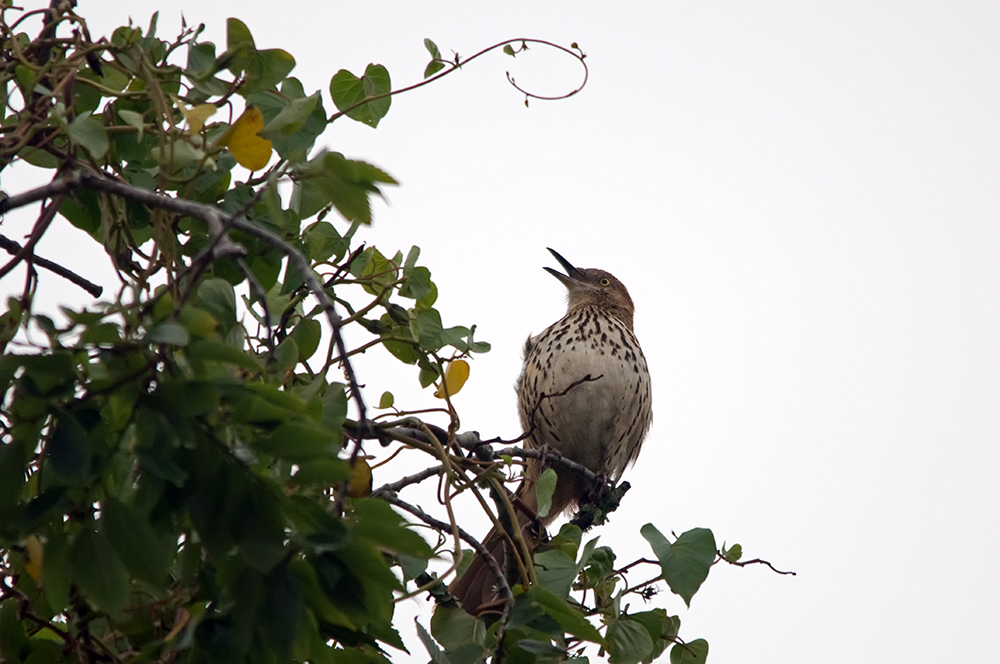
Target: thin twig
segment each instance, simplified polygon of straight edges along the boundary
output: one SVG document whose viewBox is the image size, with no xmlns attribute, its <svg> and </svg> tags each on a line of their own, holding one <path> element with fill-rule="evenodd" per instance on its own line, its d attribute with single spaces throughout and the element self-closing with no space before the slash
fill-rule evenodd
<svg viewBox="0 0 1000 664">
<path fill-rule="evenodd" d="M 579 86 L 567 94 L 549 97 L 541 96 L 529 93 L 518 86 L 507 71 L 507 78 L 511 85 L 528 97 L 543 100 L 556 100 L 568 98 L 580 92 L 586 84 L 589 78 L 589 69 L 585 61 L 585 54 L 545 40 L 530 38 L 516 38 L 499 42 L 483 49 L 462 61 L 456 54 L 455 62 L 438 59 L 437 61 L 451 66 L 435 75 L 415 84 L 377 95 L 370 96 L 355 104 L 332 114 L 327 121 L 329 123 L 367 104 L 381 99 L 393 97 L 422 87 L 438 80 L 460 69 L 465 65 L 493 50 L 515 43 L 519 42 L 523 45 L 528 43 L 545 45 L 565 52 L 578 60 L 584 69 L 584 78 Z"/>
<path fill-rule="evenodd" d="M 22 261 L 33 255 L 34 248 L 41 239 L 57 213 L 62 203 L 65 199 L 65 194 L 56 194 L 48 204 L 44 206 L 34 225 L 28 240 L 22 247 L 15 252 L 13 257 L 0 271 L 0 279 L 7 274 Z"/>
<path fill-rule="evenodd" d="M 484 560 L 497 582 L 498 591 L 504 604 L 504 608 L 501 623 L 505 621 L 514 600 L 512 592 L 508 584 L 503 571 L 495 557 L 477 540 L 462 529 L 456 526 L 456 530 L 460 538 L 472 547 Z M 451 525 L 426 514 L 423 510 L 404 501 L 394 496 L 378 496 L 384 500 L 412 514 L 434 528 L 440 530 L 448 531 L 452 529 Z"/>
<path fill-rule="evenodd" d="M 797 576 L 797 573 L 793 571 L 782 571 L 777 569 L 768 561 L 761 559 L 756 559 L 745 561 L 730 561 L 720 556 L 715 562 L 724 561 L 732 565 L 742 567 L 753 564 L 762 564 L 770 568 L 774 572 L 780 575 L 786 575 Z"/>
<path fill-rule="evenodd" d="M 383 485 L 372 493 L 378 497 L 394 495 L 407 486 L 418 483 L 424 480 L 441 474 L 444 470 L 444 465 L 436 465 L 414 474 L 404 477 L 397 481 Z"/>
<path fill-rule="evenodd" d="M 50 271 L 59 276 L 64 278 L 83 289 L 94 297 L 100 297 L 103 291 L 103 287 L 93 283 L 81 276 L 60 265 L 49 260 L 35 255 L 33 261 L 36 266 Z M 0 248 L 15 256 L 22 248 L 20 244 L 4 236 L 0 235 Z"/>
</svg>

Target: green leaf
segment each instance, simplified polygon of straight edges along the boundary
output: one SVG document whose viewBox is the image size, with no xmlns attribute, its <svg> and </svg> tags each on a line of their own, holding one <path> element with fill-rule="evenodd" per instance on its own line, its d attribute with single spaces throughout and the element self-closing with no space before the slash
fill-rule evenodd
<svg viewBox="0 0 1000 664">
<path fill-rule="evenodd" d="M 313 457 L 319 455 L 336 455 L 342 446 L 342 435 L 337 431 L 333 431 L 307 423 L 293 421 L 284 423 L 268 436 L 259 438 L 251 444 L 254 448 L 264 453 L 285 458 Z"/>
<path fill-rule="evenodd" d="M 741 545 L 737 543 L 728 548 L 723 547 L 722 556 L 726 561 L 731 563 L 739 561 L 742 556 L 742 549 Z"/>
<path fill-rule="evenodd" d="M 235 294 L 232 284 L 222 278 L 212 278 L 204 281 L 198 288 L 195 302 L 201 307 L 207 310 L 218 321 L 225 331 L 236 322 L 236 301 Z"/>
<path fill-rule="evenodd" d="M 436 60 L 432 60 L 427 64 L 423 73 L 423 78 L 425 79 L 429 78 L 441 70 L 445 68 L 445 64 L 443 62 Z"/>
<path fill-rule="evenodd" d="M 573 557 L 561 550 L 556 549 L 537 553 L 534 557 L 537 577 L 540 584 L 551 592 L 560 597 L 566 597 L 579 571 L 579 567 Z"/>
<path fill-rule="evenodd" d="M 87 150 L 94 159 L 100 160 L 106 154 L 108 147 L 108 139 L 105 127 L 88 113 L 84 113 L 75 118 L 67 127 L 67 133 L 71 141 Z"/>
<path fill-rule="evenodd" d="M 88 528 L 81 532 L 72 546 L 71 565 L 73 578 L 88 599 L 100 609 L 114 615 L 119 614 L 124 607 L 128 596 L 128 577 L 125 570 L 105 536 Z"/>
<path fill-rule="evenodd" d="M 420 366 L 420 371 L 418 377 L 421 387 L 425 388 L 435 382 L 439 377 L 439 373 L 436 367 L 427 362 L 424 357 L 417 361 Z"/>
<path fill-rule="evenodd" d="M 374 166 L 365 162 L 346 159 L 342 154 L 335 152 L 328 152 L 311 161 L 302 172 L 303 182 L 300 189 L 301 194 L 299 202 L 300 215 L 306 216 L 317 205 L 321 207 L 331 202 L 346 219 L 367 224 L 371 223 L 372 218 L 369 198 L 371 194 L 380 195 L 380 191 L 376 183 L 396 184 L 391 176 Z M 309 194 L 306 185 L 310 180 L 315 184 L 316 190 Z M 310 196 L 315 197 L 316 192 L 321 196 L 318 200 L 307 200 Z M 309 209 L 303 208 L 306 204 L 310 205 Z"/>
<path fill-rule="evenodd" d="M 66 198 L 58 211 L 76 227 L 92 235 L 97 234 L 102 226 L 102 214 L 98 197 L 95 192 L 85 191 L 76 191 Z"/>
<path fill-rule="evenodd" d="M 564 551 L 566 554 L 575 559 L 579 551 L 580 544 L 582 539 L 582 528 L 571 523 L 567 523 L 562 525 L 558 533 L 549 542 L 550 547 Z M 586 558 L 589 558 L 591 551 L 596 544 L 597 537 L 588 543 L 580 562 L 581 565 L 586 564 Z"/>
<path fill-rule="evenodd" d="M 463 326 L 456 326 L 442 330 L 440 339 L 443 346 L 448 344 L 463 353 L 469 352 L 466 341 L 469 333 L 469 329 Z"/>
<path fill-rule="evenodd" d="M 299 131 L 316 107 L 321 98 L 318 92 L 310 96 L 300 99 L 294 99 L 281 110 L 278 115 L 266 123 L 264 127 L 259 133 L 263 138 L 272 139 L 283 134 L 292 134 Z"/>
<path fill-rule="evenodd" d="M 609 624 L 607 632 L 607 646 L 610 664 L 637 664 L 647 658 L 653 650 L 653 643 L 648 632 L 642 623 L 630 619 L 625 616 Z"/>
<path fill-rule="evenodd" d="M 420 247 L 413 245 L 407 253 L 403 266 L 403 276 L 408 277 L 416 266 L 416 263 L 420 255 Z"/>
<path fill-rule="evenodd" d="M 536 639 L 521 639 L 515 642 L 516 647 L 536 657 L 529 661 L 548 662 L 556 662 L 565 661 L 567 654 L 566 648 L 554 645 L 550 642 Z"/>
<path fill-rule="evenodd" d="M 406 522 L 384 501 L 372 498 L 356 500 L 354 507 L 354 533 L 358 536 L 363 537 L 395 553 L 402 553 L 421 558 L 429 558 L 434 554 L 430 547 L 417 532 L 405 526 Z"/>
<path fill-rule="evenodd" d="M 555 620 L 563 630 L 575 637 L 603 645 L 604 640 L 598 631 L 584 616 L 580 609 L 569 604 L 566 600 L 539 586 L 533 586 L 529 592 L 534 602 L 543 608 L 546 614 Z"/>
<path fill-rule="evenodd" d="M 11 596 L 0 602 L 0 661 L 8 662 L 22 662 L 22 653 L 28 649 L 30 643 L 19 615 L 18 598 Z"/>
<path fill-rule="evenodd" d="M 173 322 L 165 322 L 153 327 L 146 336 L 144 340 L 148 343 L 161 344 L 184 347 L 190 342 L 190 335 L 187 329 L 183 325 Z"/>
<path fill-rule="evenodd" d="M 222 342 L 211 340 L 195 340 L 187 348 L 187 356 L 194 360 L 207 360 L 233 364 L 255 372 L 263 371 L 263 367 L 253 358 L 243 350 Z"/>
<path fill-rule="evenodd" d="M 424 69 L 424 78 L 429 78 L 443 69 L 445 64 L 441 61 L 441 53 L 436 44 L 429 39 L 424 39 L 424 46 L 431 55 L 431 60 Z"/>
<path fill-rule="evenodd" d="M 308 458 L 297 459 L 298 470 L 293 476 L 296 483 L 302 486 L 320 485 L 325 486 L 334 486 L 350 477 L 350 467 L 347 462 L 342 459 L 331 456 L 320 456 Z"/>
<path fill-rule="evenodd" d="M 684 644 L 678 643 L 672 649 L 670 655 L 670 664 L 706 664 L 709 647 L 708 643 L 703 639 L 698 639 Z"/>
<path fill-rule="evenodd" d="M 303 361 L 308 360 L 316 351 L 320 342 L 322 329 L 319 321 L 312 319 L 302 319 L 295 327 L 290 335 L 295 341 L 298 349 L 299 359 Z"/>
<path fill-rule="evenodd" d="M 144 122 L 142 114 L 137 112 L 125 109 L 119 109 L 118 112 L 119 117 L 127 124 L 137 129 L 139 138 L 141 141 L 146 125 Z"/>
<path fill-rule="evenodd" d="M 128 571 L 137 578 L 158 587 L 165 581 L 168 569 L 172 561 L 172 553 L 156 536 L 146 520 L 141 518 L 132 508 L 114 499 L 107 499 L 102 504 L 101 524 L 103 532 Z"/>
<path fill-rule="evenodd" d="M 267 49 L 254 52 L 245 67 L 246 79 L 245 84 L 237 91 L 244 96 L 273 88 L 286 77 L 295 67 L 296 63 L 292 55 L 282 49 Z"/>
<path fill-rule="evenodd" d="M 209 42 L 204 42 L 189 45 L 188 53 L 187 66 L 185 74 L 190 78 L 201 81 L 209 78 L 217 71 L 216 62 L 216 52 L 215 45 Z"/>
<path fill-rule="evenodd" d="M 164 170 L 184 168 L 200 162 L 206 158 L 206 153 L 201 149 L 184 140 L 179 139 L 168 142 L 162 149 L 158 145 L 150 150 L 151 157 L 159 163 Z"/>
<path fill-rule="evenodd" d="M 62 162 L 52 154 L 44 150 L 37 149 L 32 146 L 26 146 L 16 156 L 27 163 L 38 168 L 49 169 L 58 168 Z"/>
<path fill-rule="evenodd" d="M 401 287 L 399 292 L 400 296 L 417 300 L 418 305 L 425 308 L 432 306 L 437 296 L 437 289 L 431 279 L 431 273 L 429 269 L 425 267 L 414 267 L 407 276 L 407 280 Z"/>
<path fill-rule="evenodd" d="M 535 485 L 538 509 L 538 517 L 545 517 L 549 514 L 552 499 L 557 483 L 557 475 L 555 470 L 551 468 L 547 468 L 541 475 Z"/>
<path fill-rule="evenodd" d="M 330 83 L 330 93 L 336 107 L 342 112 L 368 99 L 391 92 L 391 81 L 388 71 L 383 65 L 369 64 L 361 78 L 356 77 L 349 71 L 342 69 L 333 76 Z M 391 104 L 391 96 L 386 96 L 347 111 L 346 115 L 352 119 L 370 126 L 374 128 L 387 113 Z"/>
<path fill-rule="evenodd" d="M 322 398 L 322 424 L 329 429 L 334 430 L 340 430 L 346 418 L 348 406 L 346 390 L 346 386 L 341 383 L 332 383 L 327 389 Z"/>
<path fill-rule="evenodd" d="M 267 641 L 272 647 L 277 660 L 286 661 L 297 636 L 304 613 L 305 606 L 297 577 L 291 572 L 285 563 L 277 567 L 268 574 L 264 598 L 258 618 L 263 628 L 263 633 Z"/>
<path fill-rule="evenodd" d="M 416 312 L 416 316 L 411 321 L 411 333 L 418 341 L 421 347 L 429 351 L 439 350 L 444 344 L 442 337 L 443 328 L 440 313 L 433 309 L 423 309 Z"/>
<path fill-rule="evenodd" d="M 59 532 L 50 537 L 44 548 L 43 565 L 43 581 L 46 598 L 52 611 L 59 614 L 66 606 L 68 601 L 71 582 L 70 573 L 70 546 L 65 533 Z"/>
<path fill-rule="evenodd" d="M 431 633 L 436 641 L 449 651 L 454 651 L 466 644 L 471 643 L 482 645 L 486 642 L 486 626 L 484 622 L 472 616 L 455 604 L 442 603 L 436 606 L 430 622 Z"/>
<path fill-rule="evenodd" d="M 639 531 L 650 544 L 661 565 L 662 578 L 666 581 L 672 592 L 682 597 L 688 607 L 692 598 L 706 578 L 715 559 L 717 548 L 711 530 L 700 528 L 693 529 L 684 533 L 672 544 L 651 524 L 646 524 Z"/>
<path fill-rule="evenodd" d="M 16 437 L 8 443 L 0 443 L 0 512 L 14 507 L 25 481 L 27 461 L 26 454 L 26 440 Z M 6 389 L 2 389 L 0 393 L 6 393 Z"/>
<path fill-rule="evenodd" d="M 379 403 L 378 408 L 383 409 L 391 408 L 394 403 L 394 397 L 392 393 L 386 390 L 381 396 Z"/>
<path fill-rule="evenodd" d="M 88 326 L 80 336 L 80 342 L 83 344 L 99 345 L 104 344 L 115 344 L 121 341 L 121 336 L 120 329 L 116 323 L 99 323 Z"/>
<path fill-rule="evenodd" d="M 651 662 L 660 656 L 676 635 L 672 619 L 667 615 L 665 609 L 656 609 L 649 611 L 628 614 L 628 618 L 642 624 L 646 629 L 653 643 L 653 648 L 649 656 L 644 659 L 645 662 Z"/>
<path fill-rule="evenodd" d="M 439 49 L 435 43 L 430 38 L 425 38 L 423 41 L 425 47 L 433 59 L 441 59 L 441 54 Z"/>
<path fill-rule="evenodd" d="M 59 414 L 56 418 L 56 425 L 46 448 L 49 466 L 56 477 L 69 484 L 76 484 L 81 482 L 88 476 L 91 460 L 91 444 L 86 432 L 74 416 L 67 414 Z"/>
<path fill-rule="evenodd" d="M 255 44 L 251 33 L 245 23 L 236 18 L 229 18 L 227 21 L 227 49 L 232 49 L 247 46 L 255 49 Z"/>
<path fill-rule="evenodd" d="M 281 93 L 271 90 L 249 95 L 247 101 L 259 107 L 264 116 L 265 124 L 260 133 L 271 141 L 273 149 L 283 158 L 292 163 L 303 162 L 314 145 L 317 138 L 327 128 L 326 115 L 319 92 L 315 93 L 310 99 L 303 93 L 301 83 L 293 77 L 288 77 L 281 83 Z M 311 106 L 312 111 L 304 116 L 300 115 Z M 302 215 L 303 219 L 312 215 Z"/>
<path fill-rule="evenodd" d="M 443 650 L 437 645 L 432 637 L 420 623 L 416 618 L 415 622 L 418 636 L 430 655 L 431 659 L 434 664 L 452 664 Z"/>
<path fill-rule="evenodd" d="M 334 226 L 328 222 L 323 221 L 315 223 L 308 227 L 303 235 L 308 251 L 309 258 L 314 262 L 323 262 L 332 259 L 338 260 L 344 256 L 348 247 L 348 242 L 339 234 Z"/>
<path fill-rule="evenodd" d="M 205 415 L 217 408 L 220 396 L 212 383 L 201 380 L 162 380 L 154 393 L 160 401 L 163 414 L 170 418 L 180 415 L 186 417 L 197 417 Z"/>
<path fill-rule="evenodd" d="M 181 309 L 178 315 L 178 321 L 193 337 L 210 337 L 215 335 L 218 327 L 218 323 L 214 317 L 207 311 L 199 307 L 187 305 Z"/>
<path fill-rule="evenodd" d="M 227 23 L 227 51 L 219 58 L 232 73 L 237 74 L 243 71 L 256 51 L 256 47 L 252 36 L 246 24 L 235 18 L 228 18 Z"/>
<path fill-rule="evenodd" d="M 387 339 L 383 341 L 383 346 L 394 356 L 401 361 L 407 364 L 416 364 L 422 356 L 412 343 Z M 433 382 L 433 377 L 430 382 Z"/>
</svg>

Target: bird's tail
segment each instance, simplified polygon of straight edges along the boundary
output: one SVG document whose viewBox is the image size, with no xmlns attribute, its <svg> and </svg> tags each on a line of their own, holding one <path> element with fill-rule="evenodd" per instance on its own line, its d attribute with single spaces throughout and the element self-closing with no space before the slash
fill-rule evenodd
<svg viewBox="0 0 1000 664">
<path fill-rule="evenodd" d="M 450 593 L 458 600 L 465 611 L 476 616 L 501 610 L 503 600 L 498 591 L 500 585 L 497 573 L 502 574 L 509 584 L 520 582 L 519 560 L 525 565 L 532 565 L 531 556 L 540 534 L 543 530 L 535 514 L 534 491 L 523 491 L 523 484 L 513 498 L 512 503 L 517 520 L 516 524 L 510 523 L 507 532 L 501 532 L 495 526 L 483 541 L 483 546 L 496 563 L 496 568 L 492 567 L 485 556 L 477 554 L 463 575 L 454 581 L 449 588 Z M 526 547 L 528 556 L 526 561 L 523 554 Z M 516 558 L 511 548 L 518 552 Z"/>
</svg>

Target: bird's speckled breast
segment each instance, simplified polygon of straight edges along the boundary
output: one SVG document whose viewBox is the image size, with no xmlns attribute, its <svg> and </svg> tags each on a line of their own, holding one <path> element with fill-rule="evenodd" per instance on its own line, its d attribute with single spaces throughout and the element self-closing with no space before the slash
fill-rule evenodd
<svg viewBox="0 0 1000 664">
<path fill-rule="evenodd" d="M 620 320 L 595 307 L 584 307 L 568 314 L 526 344 L 524 366 L 518 385 L 520 419 L 525 431 L 532 432 L 528 443 L 536 446 L 547 445 L 596 472 L 617 479 L 638 453 L 643 438 L 651 422 L 651 391 L 646 362 L 635 336 Z"/>
</svg>

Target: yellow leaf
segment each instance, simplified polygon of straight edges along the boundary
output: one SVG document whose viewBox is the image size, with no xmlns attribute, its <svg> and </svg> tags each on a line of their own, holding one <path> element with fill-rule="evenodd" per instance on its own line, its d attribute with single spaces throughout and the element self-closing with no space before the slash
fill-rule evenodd
<svg viewBox="0 0 1000 664">
<path fill-rule="evenodd" d="M 41 586 L 43 581 L 42 574 L 43 548 L 41 542 L 34 534 L 26 538 L 27 561 L 24 566 L 25 570 L 34 580 L 37 586 Z"/>
<path fill-rule="evenodd" d="M 175 104 L 188 124 L 188 134 L 193 135 L 201 131 L 204 126 L 205 121 L 214 114 L 217 110 L 216 106 L 212 104 L 203 104 L 190 108 L 186 108 L 183 103 L 174 95 L 170 95 Z"/>
<path fill-rule="evenodd" d="M 347 493 L 351 498 L 360 498 L 368 496 L 372 493 L 373 480 L 371 467 L 367 461 L 363 456 L 358 456 L 351 470 L 350 476 L 348 480 Z"/>
<path fill-rule="evenodd" d="M 444 388 L 449 396 L 453 396 L 459 392 L 469 377 L 470 371 L 469 364 L 464 360 L 461 359 L 450 362 L 445 372 L 444 384 L 436 390 L 435 396 L 439 398 L 445 398 Z"/>
<path fill-rule="evenodd" d="M 207 119 L 216 113 L 217 109 L 214 104 L 202 104 L 189 109 L 180 108 L 188 124 L 188 131 L 189 135 L 193 135 L 201 131 Z"/>
<path fill-rule="evenodd" d="M 263 114 L 255 106 L 248 106 L 242 115 L 238 118 L 229 131 L 222 144 L 228 147 L 233 156 L 240 165 L 251 171 L 262 170 L 269 162 L 272 150 L 270 141 L 262 138 L 257 134 L 264 126 Z"/>
</svg>

